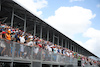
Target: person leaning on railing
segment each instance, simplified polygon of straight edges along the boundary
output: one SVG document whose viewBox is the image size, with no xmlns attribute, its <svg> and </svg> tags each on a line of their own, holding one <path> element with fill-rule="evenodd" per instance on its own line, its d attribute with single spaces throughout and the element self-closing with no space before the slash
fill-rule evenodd
<svg viewBox="0 0 100 67">
<path fill-rule="evenodd" d="M 5 51 L 6 47 L 4 43 L 5 42 L 1 40 L 0 43 L 0 54 L 2 57 Z M 2 26 L 1 21 L 0 23 L 0 39 L 2 39 L 2 34 L 3 34 L 7 33 L 3 30 L 5 30 Z"/>
<path fill-rule="evenodd" d="M 8 32 L 6 34 L 6 40 L 11 40 L 11 34 L 10 36 L 11 32 L 9 29 Z"/>
<path fill-rule="evenodd" d="M 19 38 L 20 40 L 20 58 L 23 58 L 24 48 L 25 40 L 24 35 L 21 34 Z"/>
<path fill-rule="evenodd" d="M 29 38 L 28 38 L 25 45 L 26 47 L 25 48 L 24 57 L 28 58 L 27 59 L 31 58 L 31 50 L 33 46 L 33 39 Z"/>
<path fill-rule="evenodd" d="M 11 37 L 10 33 L 11 35 L 11 31 L 12 30 L 8 29 L 5 35 L 6 41 L 5 39 L 6 43 L 6 55 L 11 56 L 11 47 L 10 49 L 11 41 Z"/>
</svg>

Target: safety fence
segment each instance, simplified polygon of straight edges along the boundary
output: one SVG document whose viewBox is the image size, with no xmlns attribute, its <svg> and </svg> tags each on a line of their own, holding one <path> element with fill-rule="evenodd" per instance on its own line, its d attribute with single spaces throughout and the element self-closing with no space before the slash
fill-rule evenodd
<svg viewBox="0 0 100 67">
<path fill-rule="evenodd" d="M 15 42 L 10 41 L 2 39 L 0 39 L 0 56 L 5 57 L 12 57 L 13 55 L 14 58 L 27 59 L 39 60 L 46 61 L 51 61 L 63 63 L 72 63 L 73 58 L 71 61 L 70 57 L 68 57 L 64 55 L 59 55 L 61 54 L 51 52 L 47 50 L 45 50 L 41 48 L 33 46 L 33 47 L 22 44 Z"/>
<path fill-rule="evenodd" d="M 41 48 L 33 46 L 28 46 L 24 44 L 22 44 L 15 42 L 9 41 L 4 39 L 0 39 L 0 56 L 3 57 L 10 57 L 22 59 L 31 60 L 29 61 L 34 60 L 48 61 L 52 62 L 53 61 L 54 62 L 68 64 L 72 64 L 77 65 L 78 61 L 77 63 L 78 60 L 75 58 L 68 57 L 65 55 L 63 55 L 56 53 L 51 52 L 47 50 L 45 50 Z"/>
</svg>

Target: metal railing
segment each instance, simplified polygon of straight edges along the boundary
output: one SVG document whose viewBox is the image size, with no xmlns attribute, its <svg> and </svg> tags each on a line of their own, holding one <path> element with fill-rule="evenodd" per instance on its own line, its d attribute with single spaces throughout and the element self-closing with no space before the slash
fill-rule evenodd
<svg viewBox="0 0 100 67">
<path fill-rule="evenodd" d="M 51 58 L 52 52 L 50 52 L 46 50 L 42 49 L 42 60 L 45 61 L 51 61 Z"/>
<path fill-rule="evenodd" d="M 31 55 L 32 47 L 22 44 L 21 44 L 14 42 L 16 43 L 12 45 L 15 45 L 14 50 L 14 58 L 27 59 L 31 59 Z"/>
<path fill-rule="evenodd" d="M 31 61 L 31 60 L 35 60 L 48 61 L 60 63 L 68 64 L 72 64 L 77 65 L 77 61 L 79 61 L 75 58 L 67 57 L 66 55 L 62 55 L 57 53 L 50 52 L 47 50 L 45 50 L 41 48 L 33 46 L 33 47 L 22 44 L 20 44 L 16 42 L 8 41 L 9 40 L 0 39 L 0 56 L 3 57 L 10 57 L 16 59 L 14 58 L 24 59 L 28 60 L 27 59 Z"/>
<path fill-rule="evenodd" d="M 33 54 L 34 55 L 32 55 L 34 60 L 41 60 L 42 49 L 38 47 L 33 46 L 33 51 L 32 49 Z"/>
<path fill-rule="evenodd" d="M 12 50 L 13 46 L 13 42 L 8 40 L 0 39 L 0 56 L 8 57 L 12 57 L 12 53 L 13 51 Z"/>
</svg>

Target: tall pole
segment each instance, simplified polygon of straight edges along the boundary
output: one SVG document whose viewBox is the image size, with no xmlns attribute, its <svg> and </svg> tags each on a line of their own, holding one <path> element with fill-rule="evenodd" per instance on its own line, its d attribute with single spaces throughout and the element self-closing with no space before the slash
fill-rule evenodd
<svg viewBox="0 0 100 67">
<path fill-rule="evenodd" d="M 79 52 L 78 49 L 78 45 L 77 48 L 77 52 Z"/>
<path fill-rule="evenodd" d="M 49 28 L 47 31 L 47 41 L 49 41 Z"/>
<path fill-rule="evenodd" d="M 75 46 L 74 47 L 76 53 L 76 45 L 74 43 Z"/>
<path fill-rule="evenodd" d="M 54 43 L 54 30 L 53 32 L 53 45 Z"/>
<path fill-rule="evenodd" d="M 67 40 L 67 45 L 69 50 L 69 40 Z"/>
<path fill-rule="evenodd" d="M 0 1 L 0 12 L 1 10 L 1 0 Z"/>
<path fill-rule="evenodd" d="M 40 34 L 40 38 L 42 38 L 42 26 L 41 24 Z"/>
<path fill-rule="evenodd" d="M 67 41 L 65 39 L 65 48 L 67 48 Z"/>
<path fill-rule="evenodd" d="M 36 22 L 34 22 L 34 37 L 36 34 Z"/>
<path fill-rule="evenodd" d="M 63 46 L 63 37 L 62 39 L 62 48 Z"/>
<path fill-rule="evenodd" d="M 12 11 L 12 15 L 11 22 L 11 26 L 13 26 L 14 14 L 14 7 L 13 5 Z"/>
<path fill-rule="evenodd" d="M 69 46 L 70 44 L 70 50 L 72 50 L 72 45 L 71 41 L 68 42 L 70 42 Z"/>
<path fill-rule="evenodd" d="M 59 33 L 58 36 L 58 41 L 57 45 L 59 45 Z"/>
<path fill-rule="evenodd" d="M 26 32 L 26 13 L 25 11 L 25 15 L 24 26 L 24 32 Z"/>
</svg>

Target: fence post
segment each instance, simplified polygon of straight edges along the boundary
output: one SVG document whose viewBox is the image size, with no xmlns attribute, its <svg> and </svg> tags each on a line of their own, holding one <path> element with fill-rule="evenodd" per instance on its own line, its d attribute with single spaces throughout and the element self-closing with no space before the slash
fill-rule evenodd
<svg viewBox="0 0 100 67">
<path fill-rule="evenodd" d="M 11 64 L 10 67 L 13 67 L 14 56 L 15 48 L 15 42 L 13 42 L 12 54 Z"/>
<path fill-rule="evenodd" d="M 51 52 L 51 63 L 53 61 L 52 58 L 53 52 Z"/>
<path fill-rule="evenodd" d="M 65 66 L 66 64 L 66 60 L 67 60 L 65 55 Z"/>
<path fill-rule="evenodd" d="M 41 50 L 41 59 L 39 60 L 42 60 L 42 47 Z"/>
<path fill-rule="evenodd" d="M 31 63 L 30 67 L 33 67 L 33 61 L 32 63 L 33 59 L 33 51 L 34 47 L 32 45 L 31 54 Z"/>
<path fill-rule="evenodd" d="M 59 54 L 59 64 L 61 61 L 61 54 Z"/>
</svg>

